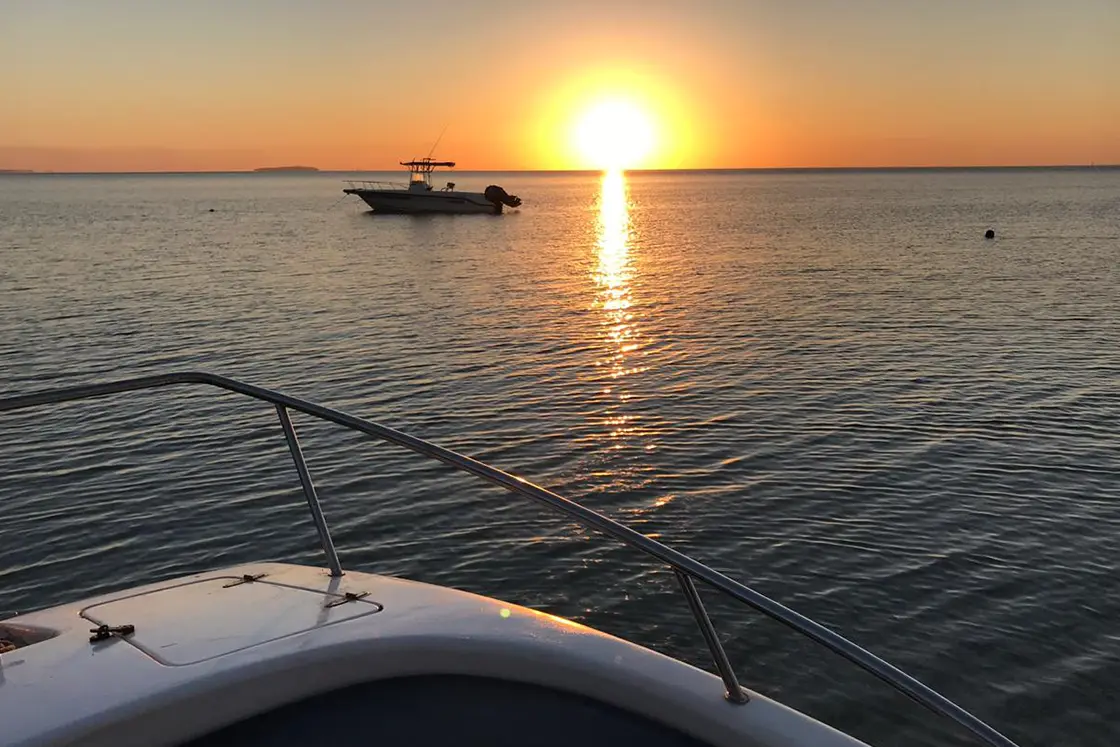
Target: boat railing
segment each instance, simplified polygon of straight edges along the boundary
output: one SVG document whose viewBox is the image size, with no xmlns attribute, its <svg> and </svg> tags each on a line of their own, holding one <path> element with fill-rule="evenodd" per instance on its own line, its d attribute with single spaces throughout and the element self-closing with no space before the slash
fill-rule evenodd
<svg viewBox="0 0 1120 747">
<path fill-rule="evenodd" d="M 744 705 L 750 699 L 739 683 L 696 587 L 697 580 L 787 626 L 836 653 L 937 714 L 950 719 L 993 747 L 1016 747 L 1014 742 L 953 702 L 892 665 L 835 632 L 743 584 L 619 522 L 549 490 L 487 464 L 397 430 L 303 399 L 208 372 L 176 372 L 40 391 L 0 399 L 0 412 L 172 385 L 203 384 L 270 403 L 275 408 L 332 576 L 344 573 L 288 411 L 293 410 L 390 442 L 468 473 L 562 513 L 585 528 L 600 532 L 656 558 L 674 573 L 725 686 L 727 701 Z"/>
<path fill-rule="evenodd" d="M 408 188 L 407 184 L 395 182 L 376 180 L 344 180 L 349 189 L 386 190 L 403 190 Z"/>
</svg>

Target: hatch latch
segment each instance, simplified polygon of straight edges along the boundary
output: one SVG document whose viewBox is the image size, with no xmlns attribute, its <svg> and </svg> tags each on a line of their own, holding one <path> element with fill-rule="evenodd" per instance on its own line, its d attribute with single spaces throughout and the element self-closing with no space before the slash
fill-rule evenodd
<svg viewBox="0 0 1120 747">
<path fill-rule="evenodd" d="M 134 633 L 135 629 L 134 625 L 128 624 L 117 626 L 110 626 L 105 623 L 96 628 L 90 629 L 91 634 L 90 639 L 91 643 L 102 641 L 115 637 L 123 638 Z"/>
<path fill-rule="evenodd" d="M 330 608 L 342 605 L 353 601 L 357 601 L 369 595 L 368 591 L 363 592 L 346 592 L 344 595 L 325 604 L 323 608 Z"/>
</svg>

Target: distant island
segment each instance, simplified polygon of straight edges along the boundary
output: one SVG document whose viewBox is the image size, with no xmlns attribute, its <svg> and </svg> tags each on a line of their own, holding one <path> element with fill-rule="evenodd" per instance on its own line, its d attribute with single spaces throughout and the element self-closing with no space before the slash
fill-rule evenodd
<svg viewBox="0 0 1120 747">
<path fill-rule="evenodd" d="M 37 172 L 27 169 L 0 169 L 0 174 L 32 174 Z"/>
<path fill-rule="evenodd" d="M 254 169 L 254 172 L 316 172 L 320 169 L 310 166 L 293 165 L 291 166 L 263 167 Z"/>
</svg>

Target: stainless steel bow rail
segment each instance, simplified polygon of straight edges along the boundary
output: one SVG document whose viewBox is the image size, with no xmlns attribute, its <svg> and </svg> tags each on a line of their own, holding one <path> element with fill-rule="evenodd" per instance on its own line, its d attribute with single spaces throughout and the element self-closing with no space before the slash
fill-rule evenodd
<svg viewBox="0 0 1120 747">
<path fill-rule="evenodd" d="M 408 184 L 406 183 L 377 180 L 344 180 L 350 190 L 408 190 Z"/>
<path fill-rule="evenodd" d="M 523 497 L 530 498 L 564 514 L 586 528 L 595 530 L 640 550 L 666 564 L 674 572 L 708 646 L 731 703 L 743 704 L 748 702 L 697 591 L 696 579 L 788 626 L 838 654 L 934 712 L 951 719 L 988 744 L 997 747 L 1017 747 L 1014 742 L 945 697 L 885 661 L 829 629 L 717 571 L 618 522 L 537 485 L 476 460 L 404 433 L 303 399 L 207 372 L 175 372 L 95 384 L 53 389 L 0 399 L 0 412 L 145 389 L 184 384 L 204 384 L 271 403 L 275 407 L 332 575 L 341 576 L 343 571 L 288 412 L 293 409 L 403 447 L 479 477 Z"/>
</svg>

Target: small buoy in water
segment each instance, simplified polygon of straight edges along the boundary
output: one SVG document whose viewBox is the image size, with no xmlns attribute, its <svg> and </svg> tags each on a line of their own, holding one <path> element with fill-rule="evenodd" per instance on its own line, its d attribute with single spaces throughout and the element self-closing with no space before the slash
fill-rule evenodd
<svg viewBox="0 0 1120 747">
<path fill-rule="evenodd" d="M 995 237 L 995 233 L 993 229 L 988 229 L 985 233 L 984 237 L 987 239 L 994 239 Z"/>
</svg>

